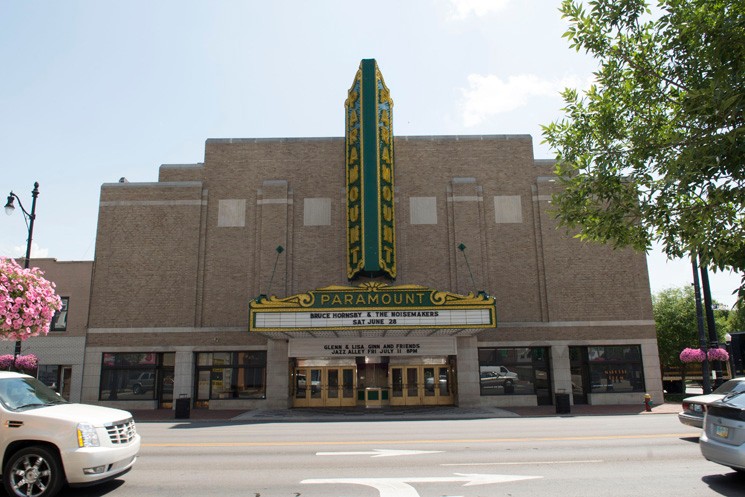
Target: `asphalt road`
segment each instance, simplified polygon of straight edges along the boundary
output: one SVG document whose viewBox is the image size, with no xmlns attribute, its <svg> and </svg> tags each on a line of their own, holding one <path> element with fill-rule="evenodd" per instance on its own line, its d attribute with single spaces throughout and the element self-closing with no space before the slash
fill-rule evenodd
<svg viewBox="0 0 745 497">
<path fill-rule="evenodd" d="M 100 487 L 62 491 L 63 496 L 161 497 L 182 496 L 313 497 L 368 497 L 619 496 L 745 496 L 745 476 L 703 459 L 698 448 L 696 429 L 679 424 L 676 415 L 624 415 L 437 421 L 243 424 L 232 422 L 221 424 L 193 423 L 141 423 L 137 426 L 144 440 L 141 456 L 134 470 L 120 479 Z"/>
</svg>

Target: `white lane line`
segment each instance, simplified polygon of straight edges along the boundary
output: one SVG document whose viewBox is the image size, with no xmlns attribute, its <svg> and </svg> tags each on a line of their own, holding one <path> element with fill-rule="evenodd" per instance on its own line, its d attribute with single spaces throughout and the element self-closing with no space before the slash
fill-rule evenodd
<svg viewBox="0 0 745 497">
<path fill-rule="evenodd" d="M 442 466 L 489 466 L 512 465 L 535 465 L 542 464 L 546 465 L 567 464 L 603 463 L 605 460 L 578 460 L 574 461 L 537 461 L 515 462 L 498 462 L 476 463 L 447 463 L 439 464 Z"/>
</svg>

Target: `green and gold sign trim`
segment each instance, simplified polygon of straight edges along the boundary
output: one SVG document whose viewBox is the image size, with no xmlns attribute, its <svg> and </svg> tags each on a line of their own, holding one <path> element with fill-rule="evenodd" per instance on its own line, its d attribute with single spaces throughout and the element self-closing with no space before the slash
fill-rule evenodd
<svg viewBox="0 0 745 497">
<path fill-rule="evenodd" d="M 285 332 L 298 331 L 365 329 L 454 329 L 475 328 L 484 329 L 496 327 L 496 308 L 494 299 L 484 293 L 461 295 L 416 285 L 390 286 L 376 282 L 363 284 L 358 287 L 331 286 L 284 298 L 260 296 L 249 304 L 249 331 L 281 331 Z"/>
<path fill-rule="evenodd" d="M 357 71 L 353 84 L 348 93 L 348 98 L 345 103 L 346 115 L 346 133 L 345 137 L 346 159 L 347 226 L 347 256 L 348 278 L 352 278 L 364 268 L 364 256 L 365 236 L 363 219 L 364 215 L 363 192 L 361 123 L 362 115 L 361 95 L 362 85 L 362 68 Z"/>
<path fill-rule="evenodd" d="M 392 112 L 393 103 L 380 71 L 374 59 L 366 59 L 361 62 L 345 102 L 346 122 L 345 138 L 347 205 L 347 275 L 350 280 L 363 272 L 368 276 L 386 275 L 395 279 L 397 272 L 396 264 Z"/>
<path fill-rule="evenodd" d="M 394 194 L 392 114 L 393 104 L 390 93 L 383 80 L 382 76 L 376 64 L 375 69 L 375 76 L 376 142 L 378 149 L 377 161 L 375 175 L 378 182 L 377 186 L 379 247 L 378 254 L 380 268 L 392 278 L 396 278 L 395 225 Z"/>
</svg>

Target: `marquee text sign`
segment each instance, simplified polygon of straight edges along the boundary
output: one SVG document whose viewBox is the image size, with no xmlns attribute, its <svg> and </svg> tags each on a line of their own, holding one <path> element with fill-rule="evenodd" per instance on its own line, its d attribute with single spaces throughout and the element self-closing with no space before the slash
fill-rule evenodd
<svg viewBox="0 0 745 497">
<path fill-rule="evenodd" d="M 454 338 L 448 337 L 429 337 L 425 340 L 414 338 L 400 339 L 372 338 L 344 340 L 290 339 L 288 353 L 289 357 L 314 357 L 363 356 L 443 356 L 456 354 L 456 342 Z"/>
<path fill-rule="evenodd" d="M 267 298 L 263 296 L 251 302 L 249 312 L 249 331 L 285 331 L 362 329 L 371 330 L 427 328 L 494 328 L 496 324 L 496 312 L 494 299 L 484 294 L 460 295 L 412 285 L 390 287 L 380 283 L 368 283 L 356 288 L 332 286 L 285 298 Z"/>
</svg>

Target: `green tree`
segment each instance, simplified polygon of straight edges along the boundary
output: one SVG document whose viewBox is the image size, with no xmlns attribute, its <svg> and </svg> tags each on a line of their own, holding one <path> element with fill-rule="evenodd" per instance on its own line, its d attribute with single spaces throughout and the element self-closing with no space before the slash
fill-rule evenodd
<svg viewBox="0 0 745 497">
<path fill-rule="evenodd" d="M 571 25 L 565 35 L 574 49 L 586 51 L 599 61 L 594 83 L 581 97 L 575 88 L 563 91 L 565 118 L 543 127 L 545 141 L 556 151 L 556 172 L 564 187 L 552 200 L 559 223 L 583 239 L 646 250 L 657 240 L 670 259 L 698 254 L 701 264 L 716 269 L 730 268 L 745 273 L 745 3 L 741 0 L 661 0 L 653 15 L 645 0 L 593 0 L 585 6 L 580 1 L 564 0 L 560 10 Z M 739 290 L 741 300 L 745 295 L 745 274 Z"/>
<path fill-rule="evenodd" d="M 654 316 L 657 333 L 657 338 L 660 361 L 663 366 L 682 366 L 679 356 L 682 350 L 687 347 L 698 348 L 699 344 L 695 301 L 693 288 L 689 286 L 664 290 L 654 295 L 652 299 Z"/>
<path fill-rule="evenodd" d="M 724 329 L 725 333 L 741 332 L 745 332 L 745 306 L 743 303 L 739 303 L 735 308 L 729 311 L 725 311 L 726 313 Z"/>
</svg>

